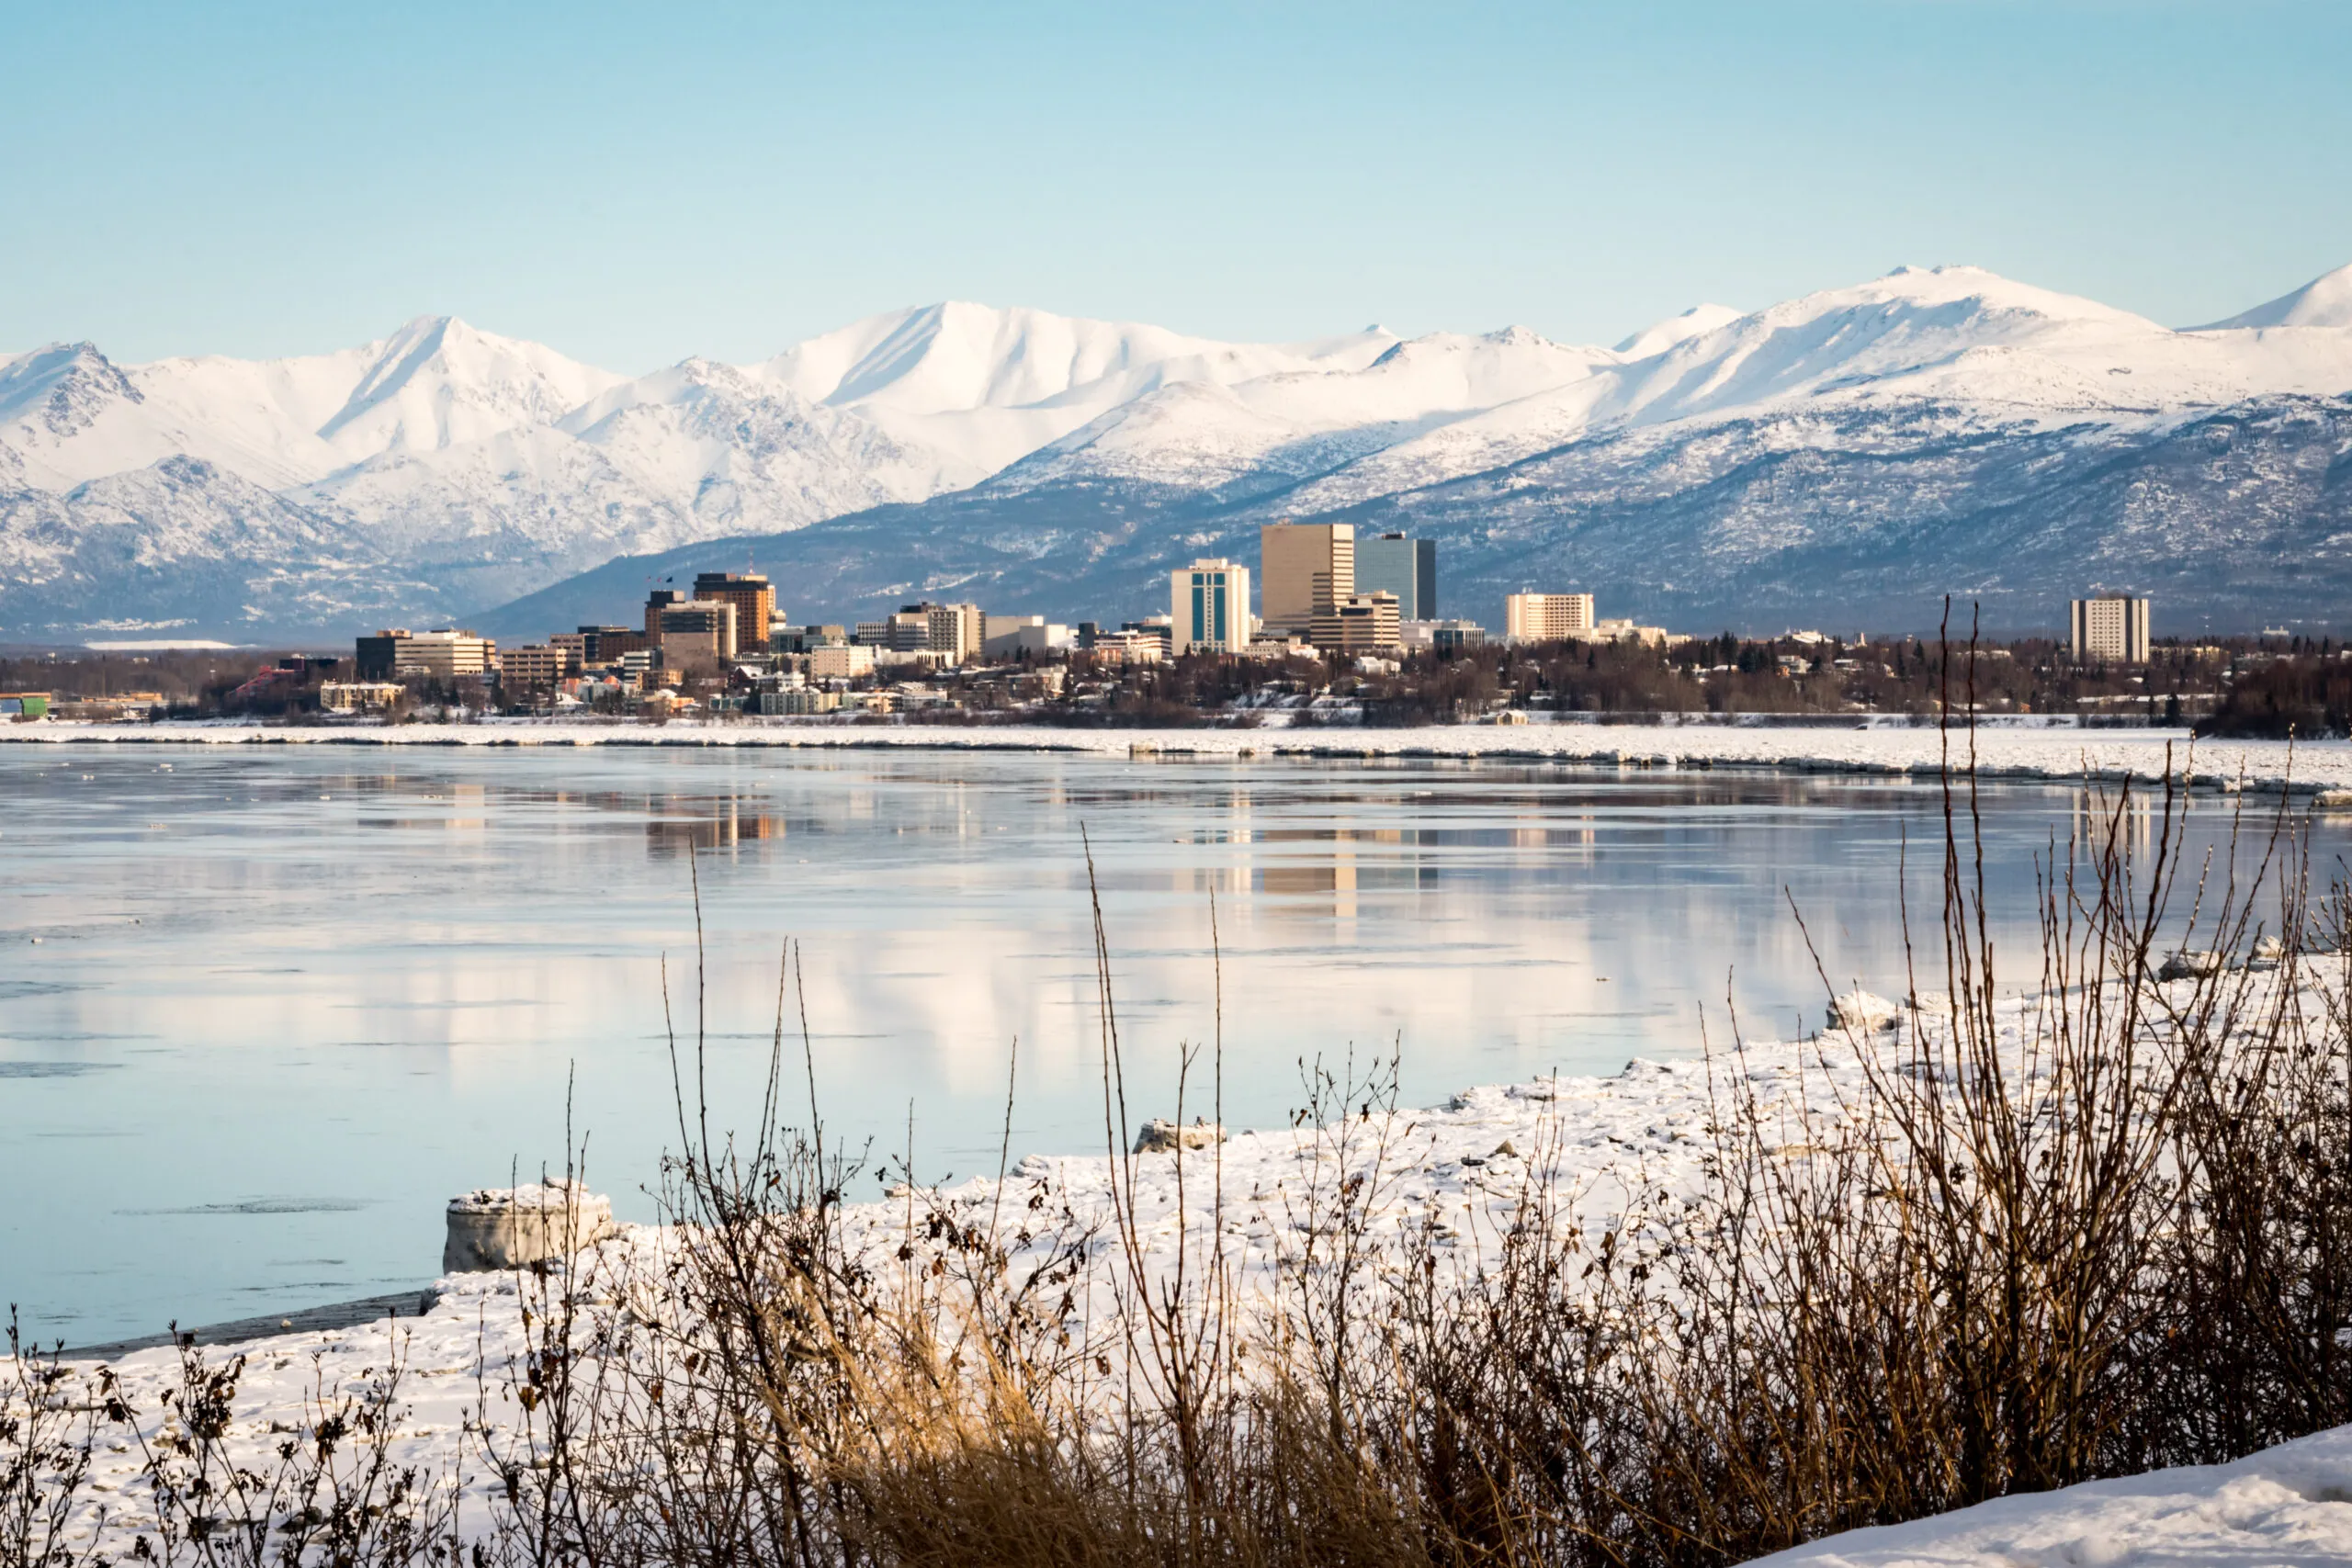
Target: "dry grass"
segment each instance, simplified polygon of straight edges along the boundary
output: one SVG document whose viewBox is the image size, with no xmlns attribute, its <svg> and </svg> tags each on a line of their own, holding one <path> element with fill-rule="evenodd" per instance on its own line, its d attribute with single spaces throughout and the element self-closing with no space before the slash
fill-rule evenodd
<svg viewBox="0 0 2352 1568">
<path fill-rule="evenodd" d="M 1257 1286 L 1225 1224 L 1222 1156 L 1178 1153 L 1180 1179 L 1209 1195 L 1172 1268 L 1146 1267 L 1109 942 L 1096 909 L 1105 1143 L 1114 1179 L 1106 1212 L 1005 1182 L 985 1223 L 907 1187 L 895 1248 L 852 1217 L 842 1193 L 874 1172 L 828 1144 L 812 1100 L 796 1133 L 784 1108 L 808 1072 L 787 1046 L 797 962 L 786 950 L 763 1115 L 742 1141 L 712 1137 L 696 1092 L 701 1000 L 677 1053 L 679 1152 L 665 1172 L 667 1268 L 604 1283 L 542 1266 L 525 1280 L 530 1339 L 504 1390 L 484 1385 L 482 1458 L 504 1480 L 467 1554 L 481 1564 L 1723 1564 L 1860 1525 L 1910 1519 L 2004 1494 L 2227 1457 L 2352 1418 L 2352 896 L 2312 897 L 2297 827 L 2285 816 L 2243 824 L 2216 863 L 2185 863 L 2180 794 L 2099 801 L 2074 841 L 2052 841 L 2039 892 L 2040 951 L 1997 976 L 1969 755 L 1947 768 L 1940 905 L 1889 1038 L 1834 1031 L 1814 1043 L 1859 1089 L 1776 1111 L 1758 1097 L 1735 1044 L 1716 1055 L 1714 1143 L 1695 1199 L 1648 1194 L 1618 1229 L 1589 1236 L 1566 1223 L 1556 1149 L 1531 1159 L 1516 1223 L 1476 1267 L 1456 1266 L 1429 1228 L 1398 1246 L 1376 1237 L 1395 1077 L 1311 1073 L 1303 1117 L 1325 1155 L 1288 1214 L 1299 1245 Z M 168 1561 L 412 1562 L 439 1553 L 451 1536 L 416 1479 L 287 1455 L 291 1481 L 255 1478 L 230 1522 L 265 1517 L 287 1495 L 322 1523 L 291 1555 L 228 1529 L 217 1551 L 185 1529 L 155 1543 Z M 60 1500 L 109 1416 L 11 1416 L 0 1441 L 0 1544 L 15 1560 L 64 1568 Z M 159 1498 L 187 1494 L 199 1455 L 150 1467 Z M 1186 1065 L 1214 1115 L 1222 1054 L 1215 1041 Z M 2164 982 L 2166 950 L 2186 944 L 2218 955 L 2188 980 Z M 490 1401 L 501 1391 L 523 1414 L 492 1438 Z"/>
</svg>

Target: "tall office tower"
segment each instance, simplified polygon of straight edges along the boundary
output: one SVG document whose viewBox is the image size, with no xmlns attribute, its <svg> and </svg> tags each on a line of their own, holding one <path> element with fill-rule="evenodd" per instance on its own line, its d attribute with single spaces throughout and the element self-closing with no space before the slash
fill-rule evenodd
<svg viewBox="0 0 2352 1568">
<path fill-rule="evenodd" d="M 1435 540 L 1412 538 L 1401 533 L 1386 533 L 1356 542 L 1354 589 L 1360 594 L 1385 592 L 1397 598 L 1400 618 L 1405 621 L 1439 619 Z"/>
<path fill-rule="evenodd" d="M 1304 637 L 1311 634 L 1316 615 L 1331 612 L 1340 603 L 1356 594 L 1354 531 L 1351 525 L 1298 525 L 1283 522 L 1261 527 L 1261 625 L 1269 635 Z"/>
<path fill-rule="evenodd" d="M 2094 659 L 2130 663 L 2147 663 L 2150 654 L 2150 600 L 2122 596 L 2104 596 L 2071 601 L 2071 626 L 2073 655 L 2077 661 Z"/>
<path fill-rule="evenodd" d="M 738 652 L 768 652 L 770 630 L 775 609 L 775 593 L 768 579 L 752 573 L 701 572 L 695 581 L 693 598 L 696 601 L 723 601 L 734 604 Z"/>
<path fill-rule="evenodd" d="M 658 649 L 662 634 L 662 615 L 665 610 L 686 602 L 686 596 L 677 590 L 658 589 L 650 592 L 645 608 L 644 630 L 650 644 Z"/>
<path fill-rule="evenodd" d="M 1172 653 L 1180 656 L 1192 649 L 1226 653 L 1240 652 L 1250 640 L 1250 573 L 1248 567 L 1222 558 L 1203 558 L 1171 573 Z"/>
<path fill-rule="evenodd" d="M 1523 592 L 1506 596 L 1506 637 L 1512 642 L 1542 642 L 1589 637 L 1595 629 L 1594 597 L 1591 593 L 1555 594 Z"/>
</svg>

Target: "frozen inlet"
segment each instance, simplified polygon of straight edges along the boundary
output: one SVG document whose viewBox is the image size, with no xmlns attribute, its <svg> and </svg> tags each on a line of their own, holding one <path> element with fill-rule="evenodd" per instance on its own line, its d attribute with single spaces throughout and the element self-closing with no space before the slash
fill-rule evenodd
<svg viewBox="0 0 2352 1568">
<path fill-rule="evenodd" d="M 551 1258 L 565 1257 L 614 1233 L 610 1199 L 588 1192 L 578 1183 L 558 1179 L 514 1188 L 476 1190 L 449 1201 L 442 1271 L 451 1273 L 516 1268 Z"/>
</svg>

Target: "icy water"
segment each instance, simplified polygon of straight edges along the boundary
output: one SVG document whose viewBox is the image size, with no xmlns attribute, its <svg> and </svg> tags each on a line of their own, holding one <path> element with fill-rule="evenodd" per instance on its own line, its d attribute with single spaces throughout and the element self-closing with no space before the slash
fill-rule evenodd
<svg viewBox="0 0 2352 1568">
<path fill-rule="evenodd" d="M 1614 1070 L 1634 1055 L 1687 1055 L 1729 1034 L 1728 995 L 1749 1035 L 1783 1035 L 1818 1021 L 1823 996 L 1792 898 L 1834 979 L 1902 990 L 1896 888 L 1905 836 L 1930 917 L 1940 808 L 1932 786 L 1747 774 L 1645 775 L 1491 763 L 1154 761 L 1040 754 L 0 746 L 0 1292 L 39 1334 L 84 1343 L 374 1294 L 436 1273 L 446 1197 L 562 1164 L 566 1124 L 586 1138 L 589 1175 L 625 1214 L 650 1219 L 662 1152 L 680 1143 L 662 985 L 691 1069 L 697 996 L 693 869 L 701 882 L 708 1119 L 714 1134 L 752 1126 L 776 1018 L 782 942 L 801 942 L 814 1076 L 829 1141 L 911 1161 L 924 1179 L 996 1170 L 1010 1062 L 1018 1051 L 1010 1154 L 1100 1150 L 1104 1100 L 1085 840 L 1092 842 L 1136 1118 L 1176 1112 L 1178 1060 L 1217 1037 L 1212 911 L 1222 953 L 1224 1111 L 1231 1125 L 1279 1125 L 1301 1101 L 1301 1059 L 1364 1063 L 1396 1051 L 1406 1100 L 1427 1104 L 1472 1083 Z M 2066 786 L 1987 789 L 1990 875 L 2008 911 L 2004 947 L 2030 948 L 2033 855 L 2076 826 L 2082 796 Z M 797 995 L 788 1010 L 786 1113 L 807 1121 Z M 1195 1065 L 1185 1115 L 1210 1109 L 1207 1055 Z M 2227 831 L 2216 808 L 2200 813 L 2200 840 Z"/>
</svg>

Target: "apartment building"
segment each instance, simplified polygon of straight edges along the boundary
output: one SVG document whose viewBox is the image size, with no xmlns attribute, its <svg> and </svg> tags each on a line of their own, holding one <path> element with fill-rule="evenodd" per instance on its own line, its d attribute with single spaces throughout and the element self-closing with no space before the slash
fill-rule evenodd
<svg viewBox="0 0 2352 1568">
<path fill-rule="evenodd" d="M 2146 663 L 2150 656 L 2150 600 L 2123 596 L 2102 596 L 2071 601 L 2071 637 L 2073 656 L 2078 662 L 2095 660 L 2128 663 Z"/>
<path fill-rule="evenodd" d="M 1548 593 L 1523 592 L 1508 595 L 1506 603 L 1506 637 L 1511 642 L 1542 642 L 1589 637 L 1595 631 L 1594 594 L 1589 593 Z"/>
<path fill-rule="evenodd" d="M 1171 573 L 1171 652 L 1180 656 L 1193 649 L 1222 653 L 1239 653 L 1251 641 L 1250 576 L 1248 567 L 1222 558 L 1203 558 Z"/>
<path fill-rule="evenodd" d="M 1261 624 L 1267 635 L 1309 637 L 1317 615 L 1331 612 L 1340 602 L 1356 594 L 1354 527 L 1351 525 L 1299 525 L 1283 522 L 1261 527 Z"/>
</svg>

